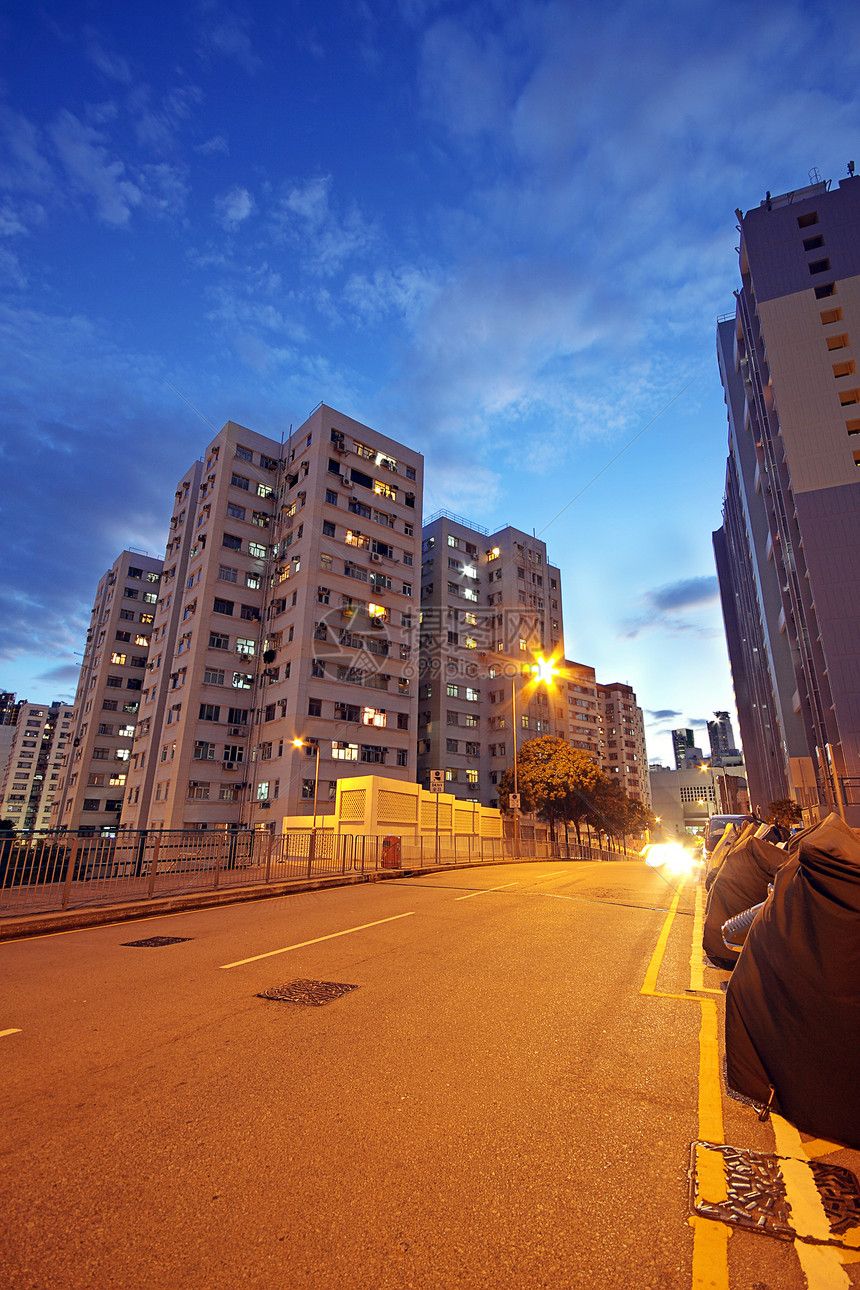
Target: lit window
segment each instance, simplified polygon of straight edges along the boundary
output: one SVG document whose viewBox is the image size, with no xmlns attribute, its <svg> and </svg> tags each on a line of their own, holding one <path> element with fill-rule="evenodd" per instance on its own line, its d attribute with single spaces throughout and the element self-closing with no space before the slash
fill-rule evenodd
<svg viewBox="0 0 860 1290">
<path fill-rule="evenodd" d="M 112 663 L 122 665 L 127 663 L 127 655 L 123 653 L 115 652 L 111 654 L 110 662 Z"/>
</svg>

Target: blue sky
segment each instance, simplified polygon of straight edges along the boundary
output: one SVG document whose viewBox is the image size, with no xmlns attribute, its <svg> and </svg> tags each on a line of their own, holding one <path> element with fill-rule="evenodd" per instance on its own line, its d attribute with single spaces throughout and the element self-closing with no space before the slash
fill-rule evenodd
<svg viewBox="0 0 860 1290">
<path fill-rule="evenodd" d="M 161 554 L 174 484 L 211 433 L 189 404 L 218 428 L 230 418 L 278 438 L 322 400 L 426 453 L 425 514 L 444 506 L 490 529 L 508 523 L 540 533 L 563 572 L 567 656 L 596 666 L 601 679 L 629 681 L 648 715 L 649 754 L 671 761 L 669 728 L 701 723 L 732 700 L 710 537 L 720 522 L 727 430 L 713 342 L 717 315 L 732 312 L 737 273 L 734 209 L 807 183 L 811 166 L 836 181 L 858 148 L 860 12 L 845 3 L 643 3 L 450 3 L 410 0 L 104 3 L 46 0 L 38 5 L 0 4 L 0 460 L 4 557 L 0 577 L 0 685 L 33 700 L 71 696 L 96 580 L 125 545 Z"/>
</svg>

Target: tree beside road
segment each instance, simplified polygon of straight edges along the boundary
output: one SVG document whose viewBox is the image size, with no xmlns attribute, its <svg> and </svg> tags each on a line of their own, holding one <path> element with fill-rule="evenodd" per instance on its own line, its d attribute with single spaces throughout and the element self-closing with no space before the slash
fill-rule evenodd
<svg viewBox="0 0 860 1290">
<path fill-rule="evenodd" d="M 517 755 L 517 784 L 523 812 L 540 814 L 549 824 L 553 838 L 558 824 L 563 824 L 567 841 L 569 824 L 573 824 L 578 845 L 582 843 L 582 827 L 595 832 L 599 839 L 611 837 L 624 839 L 640 835 L 654 824 L 654 815 L 640 802 L 630 798 L 619 783 L 604 772 L 589 753 L 573 747 L 563 739 L 551 736 L 541 736 L 524 742 Z M 504 813 L 509 810 L 508 798 L 514 787 L 514 770 L 510 767 L 502 775 L 499 787 L 499 804 Z"/>
</svg>

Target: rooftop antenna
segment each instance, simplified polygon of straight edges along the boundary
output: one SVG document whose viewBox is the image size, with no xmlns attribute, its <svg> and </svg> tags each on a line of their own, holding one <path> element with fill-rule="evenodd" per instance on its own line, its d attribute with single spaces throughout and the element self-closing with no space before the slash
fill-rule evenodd
<svg viewBox="0 0 860 1290">
<path fill-rule="evenodd" d="M 817 167 L 812 167 L 808 173 L 810 184 L 817 184 L 821 182 L 821 178 L 820 173 Z"/>
<path fill-rule="evenodd" d="M 854 178 L 855 172 L 855 164 L 854 160 L 850 160 L 847 164 L 848 175 Z"/>
</svg>

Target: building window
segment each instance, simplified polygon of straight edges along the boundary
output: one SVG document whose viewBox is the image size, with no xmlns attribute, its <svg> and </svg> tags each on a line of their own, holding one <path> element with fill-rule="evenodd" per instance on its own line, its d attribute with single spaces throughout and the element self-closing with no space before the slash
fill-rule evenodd
<svg viewBox="0 0 860 1290">
<path fill-rule="evenodd" d="M 249 491 L 250 480 L 234 472 L 231 475 L 231 485 L 241 489 L 245 491 Z"/>
<path fill-rule="evenodd" d="M 224 532 L 222 536 L 222 546 L 230 549 L 237 550 L 241 550 L 241 538 L 231 534 Z"/>
<path fill-rule="evenodd" d="M 225 650 L 229 649 L 229 637 L 219 632 L 210 632 L 209 643 L 210 648 L 213 648 Z"/>
<path fill-rule="evenodd" d="M 234 602 L 229 600 L 219 598 L 215 598 L 213 606 L 214 612 L 223 614 L 229 616 L 233 616 Z"/>
<path fill-rule="evenodd" d="M 201 703 L 199 710 L 199 719 L 201 720 L 217 722 L 220 721 L 220 706 L 207 703 Z"/>
<path fill-rule="evenodd" d="M 219 580 L 230 581 L 228 582 L 236 583 L 238 578 L 238 570 L 229 566 L 219 565 Z"/>
<path fill-rule="evenodd" d="M 226 509 L 227 515 L 231 517 L 244 521 L 246 516 L 246 509 L 243 507 L 232 503 L 228 503 Z"/>
<path fill-rule="evenodd" d="M 210 742 L 202 741 L 195 741 L 193 754 L 194 760 L 214 760 L 215 756 L 215 744 Z"/>
</svg>

